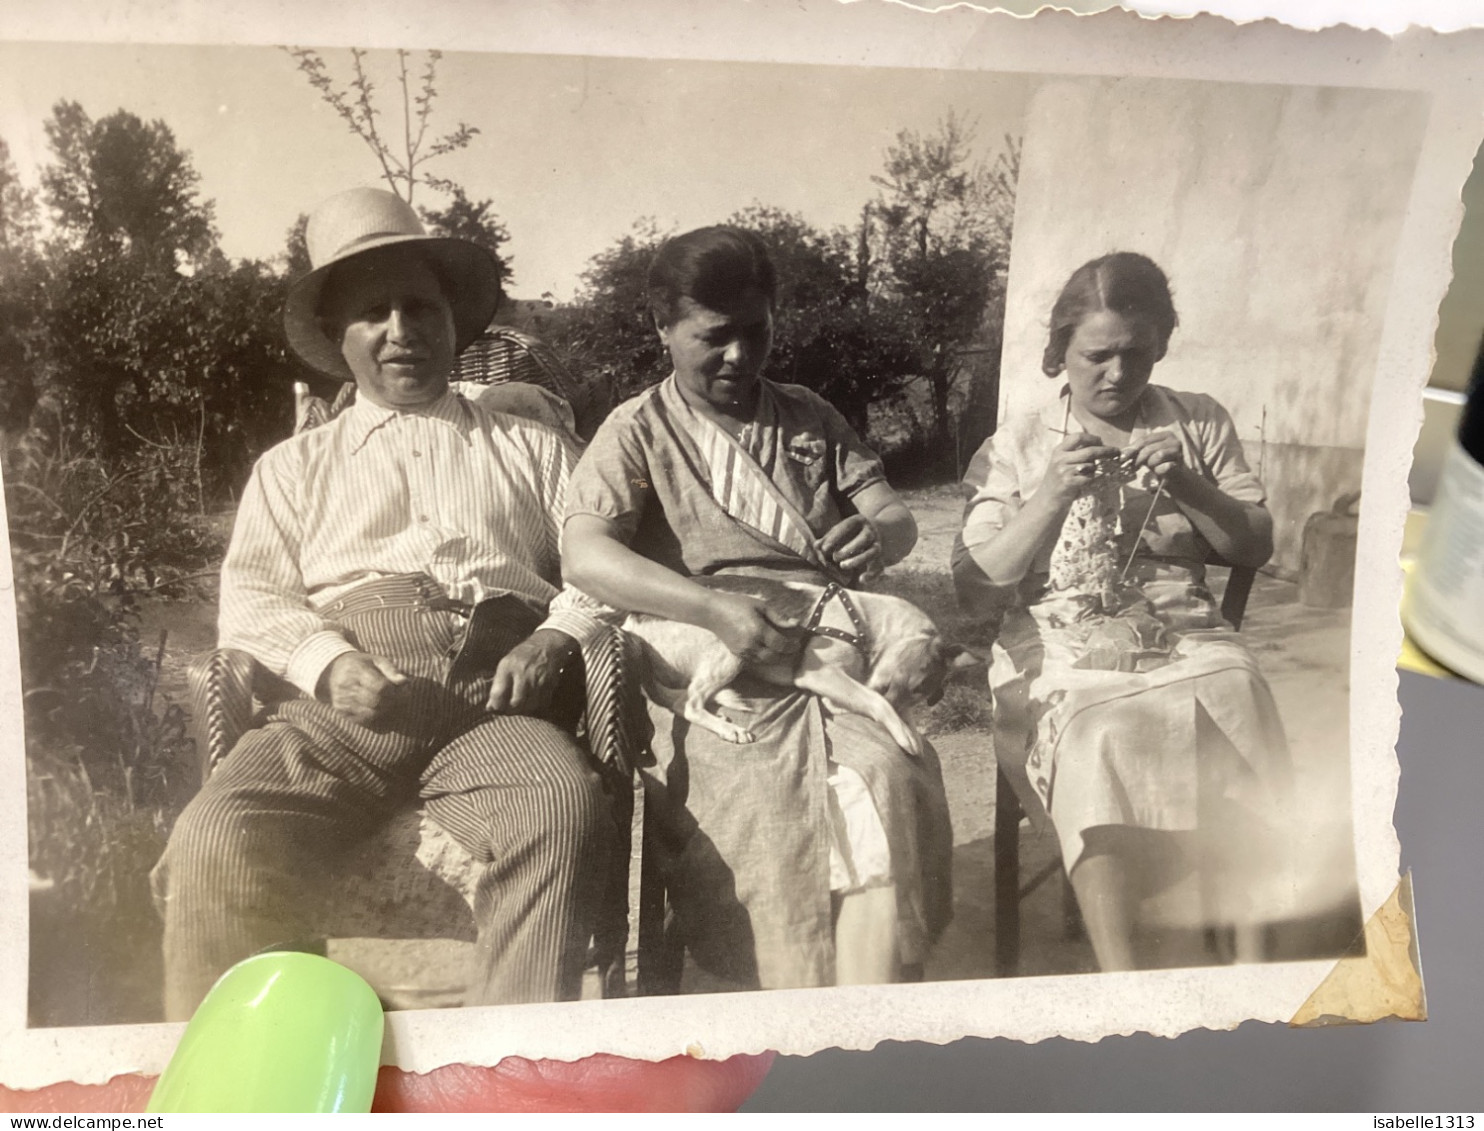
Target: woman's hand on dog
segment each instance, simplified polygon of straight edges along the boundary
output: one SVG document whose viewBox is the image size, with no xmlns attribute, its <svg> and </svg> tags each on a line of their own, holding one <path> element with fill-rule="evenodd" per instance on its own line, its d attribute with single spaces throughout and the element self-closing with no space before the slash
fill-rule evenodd
<svg viewBox="0 0 1484 1131">
<path fill-rule="evenodd" d="M 764 605 L 755 599 L 739 595 L 713 592 L 708 603 L 708 623 L 704 626 L 714 633 L 733 653 L 749 663 L 761 665 L 783 659 L 797 651 L 800 645 L 798 633 L 787 634 L 767 618 Z"/>
</svg>

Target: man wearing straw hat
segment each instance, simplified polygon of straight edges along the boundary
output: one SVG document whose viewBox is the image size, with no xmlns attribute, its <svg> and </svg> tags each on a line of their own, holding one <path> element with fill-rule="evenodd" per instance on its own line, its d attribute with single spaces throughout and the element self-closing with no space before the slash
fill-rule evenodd
<svg viewBox="0 0 1484 1131">
<path fill-rule="evenodd" d="M 548 607 L 559 590 L 558 522 L 575 451 L 556 429 L 475 406 L 449 392 L 454 359 L 488 324 L 501 296 L 495 259 L 473 242 L 427 237 L 413 210 L 393 193 L 367 188 L 340 193 L 317 208 L 305 229 L 313 271 L 292 286 L 283 314 L 290 347 L 317 370 L 356 384 L 356 402 L 332 421 L 280 443 L 261 458 L 244 493 L 221 576 L 220 646 L 239 649 L 299 690 L 223 759 L 173 829 L 163 866 L 167 1015 L 188 1017 L 218 974 L 251 953 L 312 938 L 316 886 L 337 854 L 413 798 L 483 866 L 476 897 L 479 963 L 468 996 L 470 1005 L 575 998 L 609 860 L 614 824 L 590 758 L 565 726 L 580 705 L 579 646 L 599 625 L 577 608 Z"/>
</svg>

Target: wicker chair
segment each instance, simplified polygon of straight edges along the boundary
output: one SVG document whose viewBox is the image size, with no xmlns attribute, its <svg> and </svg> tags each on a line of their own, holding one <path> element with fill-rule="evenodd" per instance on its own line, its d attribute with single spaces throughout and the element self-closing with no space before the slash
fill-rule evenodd
<svg viewBox="0 0 1484 1131">
<path fill-rule="evenodd" d="M 419 808 L 409 806 L 355 847 L 339 865 L 334 897 L 319 919 L 326 938 L 435 939 L 474 940 L 473 896 L 479 865 Z M 587 704 L 579 731 L 601 767 L 621 826 L 634 830 L 641 825 L 643 807 L 635 763 L 647 746 L 642 695 L 628 675 L 634 659 L 626 636 L 611 629 L 582 650 Z M 201 657 L 191 669 L 192 717 L 203 782 L 246 730 L 260 724 L 275 704 L 300 693 L 238 650 L 217 649 Z M 562 416 L 571 382 L 544 346 L 520 333 L 499 328 L 486 333 L 460 360 L 457 377 L 465 386 L 480 385 L 501 394 L 494 408 L 527 413 L 552 423 L 550 412 Z M 638 927 L 629 914 L 640 907 L 637 854 L 630 854 L 627 882 L 612 884 L 591 950 L 584 995 L 626 996 L 639 982 Z M 296 385 L 295 433 L 326 423 L 354 401 L 355 386 L 347 383 L 331 403 L 311 395 L 306 385 Z M 456 999 L 461 978 L 450 978 L 450 985 L 433 996 L 442 1004 Z"/>
</svg>

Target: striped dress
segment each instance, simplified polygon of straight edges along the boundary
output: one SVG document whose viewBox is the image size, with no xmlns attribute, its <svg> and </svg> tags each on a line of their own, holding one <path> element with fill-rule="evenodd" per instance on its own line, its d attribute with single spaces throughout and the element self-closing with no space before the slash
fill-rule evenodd
<svg viewBox="0 0 1484 1131">
<path fill-rule="evenodd" d="M 661 829 L 653 847 L 662 857 L 679 936 L 710 987 L 767 989 L 834 983 L 831 856 L 839 794 L 831 789 L 832 766 L 843 766 L 866 785 L 886 835 L 898 904 L 898 944 L 904 963 L 918 964 L 949 916 L 951 831 L 939 767 L 931 749 L 920 760 L 907 757 L 878 725 L 857 715 L 830 713 L 816 697 L 749 681 L 745 676 L 732 685 L 754 742 L 737 745 L 653 707 L 655 765 L 649 774 L 650 810 Z M 734 572 L 821 584 L 837 578 L 812 542 L 852 512 L 851 497 L 885 478 L 880 461 L 832 406 L 806 388 L 764 381 L 755 417 L 735 442 L 692 411 L 671 378 L 618 407 L 599 430 L 570 479 L 567 515 L 599 515 L 636 552 L 686 577 Z"/>
</svg>

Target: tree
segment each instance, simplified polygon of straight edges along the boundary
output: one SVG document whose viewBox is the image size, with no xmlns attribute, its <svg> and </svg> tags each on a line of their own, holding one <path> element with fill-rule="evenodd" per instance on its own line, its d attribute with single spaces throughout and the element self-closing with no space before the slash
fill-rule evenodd
<svg viewBox="0 0 1484 1131">
<path fill-rule="evenodd" d="M 171 450 L 189 470 L 196 508 L 240 482 L 257 453 L 288 426 L 287 401 L 293 370 L 284 352 L 278 316 L 284 280 L 259 263 L 230 264 L 217 247 L 212 204 L 197 197 L 198 174 L 164 122 L 145 123 L 124 109 L 93 122 L 77 103 L 59 102 L 45 125 L 54 158 L 41 172 L 41 183 L 57 234 L 42 247 L 35 288 L 27 303 L 35 324 L 31 368 L 60 444 L 94 453 L 110 474 L 119 473 L 141 452 Z"/>
<path fill-rule="evenodd" d="M 727 223 L 756 232 L 768 246 L 778 274 L 774 348 L 767 370 L 776 380 L 807 385 L 837 405 L 860 431 L 866 430 L 869 405 L 894 396 L 915 361 L 909 330 L 893 312 L 869 310 L 855 282 L 851 238 L 848 233 L 820 231 L 795 214 L 756 204 L 728 218 Z M 555 313 L 550 335 L 587 383 L 600 389 L 612 404 L 662 380 L 669 368 L 647 304 L 646 284 L 649 266 L 666 235 L 648 218 L 590 261 L 577 301 Z"/>
<path fill-rule="evenodd" d="M 916 360 L 909 330 L 896 309 L 870 304 L 858 284 L 850 233 L 824 232 L 808 224 L 801 216 L 776 208 L 754 205 L 730 217 L 727 223 L 755 232 L 766 242 L 778 276 L 774 351 L 768 370 L 775 379 L 808 386 L 836 405 L 859 431 L 867 431 L 869 406 L 897 397 Z"/>
<path fill-rule="evenodd" d="M 285 239 L 285 248 L 278 258 L 283 267 L 284 274 L 290 279 L 296 279 L 312 270 L 312 265 L 307 247 L 306 234 L 308 213 L 299 213 L 295 221 L 286 234 Z"/>
<path fill-rule="evenodd" d="M 510 234 L 494 213 L 492 199 L 472 201 L 463 188 L 451 180 L 430 174 L 424 166 L 437 158 L 466 148 L 480 132 L 461 120 L 451 132 L 430 140 L 429 133 L 437 93 L 435 82 L 441 51 L 429 51 L 415 83 L 409 65 L 411 52 L 397 50 L 397 84 L 401 105 L 401 129 L 388 132 L 378 123 L 381 113 L 375 102 L 375 86 L 366 67 L 366 50 L 351 48 L 352 78 L 343 88 L 335 85 L 323 56 L 308 48 L 284 48 L 324 102 L 331 106 L 351 130 L 373 152 L 387 186 L 410 204 L 420 184 L 449 195 L 451 200 L 443 209 L 418 208 L 423 220 L 433 234 L 472 240 L 496 254 L 502 286 L 513 278 L 508 258 L 500 253 Z M 289 240 L 291 274 L 297 275 L 296 247 L 302 247 L 302 224 Z"/>
<path fill-rule="evenodd" d="M 649 265 L 665 236 L 651 218 L 642 218 L 612 246 L 592 257 L 582 276 L 582 289 L 575 302 L 554 312 L 549 333 L 553 345 L 563 352 L 593 403 L 612 406 L 664 378 L 666 359 L 648 311 L 645 286 Z"/>
<path fill-rule="evenodd" d="M 905 129 L 887 151 L 882 174 L 871 178 L 881 191 L 864 212 L 858 246 L 858 277 L 897 305 L 918 330 L 917 372 L 928 382 L 931 399 L 934 449 L 946 457 L 956 450 L 951 399 L 966 351 L 982 352 L 1003 321 L 1003 280 L 1008 261 L 1020 143 L 1007 136 L 1004 149 L 990 166 L 973 159 L 974 126 L 950 112 L 929 135 Z"/>
<path fill-rule="evenodd" d="M 146 269 L 171 272 L 181 263 L 199 265 L 217 244 L 212 205 L 197 198 L 198 175 L 164 121 L 146 122 L 122 109 L 94 123 L 77 102 L 60 101 L 44 126 L 55 160 L 41 174 L 43 192 L 64 239 L 73 247 L 87 245 L 99 251 L 120 252 L 139 258 Z"/>
<path fill-rule="evenodd" d="M 951 114 L 931 136 L 904 130 L 887 154 L 877 198 L 865 204 L 859 229 L 822 231 L 797 214 L 755 203 L 725 221 L 758 233 L 768 246 L 778 274 L 774 351 L 768 367 L 772 377 L 812 388 L 840 409 L 859 431 L 869 434 L 878 422 L 872 406 L 885 408 L 901 458 L 936 464 L 938 473 L 958 474 L 966 445 L 976 445 L 993 428 L 998 382 L 998 360 L 1019 148 L 1013 137 L 988 165 L 973 161 L 973 129 Z M 653 220 L 641 220 L 630 233 L 590 260 L 577 301 L 557 312 L 551 337 L 579 371 L 621 400 L 659 381 L 669 369 L 646 306 L 645 276 L 664 235 Z M 912 400 L 925 385 L 932 435 L 924 435 Z"/>
<path fill-rule="evenodd" d="M 415 83 L 409 69 L 410 51 L 397 49 L 397 81 L 401 105 L 401 129 L 389 135 L 379 123 L 380 113 L 374 102 L 375 87 L 365 67 L 366 50 L 351 48 L 353 77 L 345 87 L 337 87 L 321 54 L 309 48 L 284 47 L 323 101 L 334 109 L 351 131 L 370 148 L 390 189 L 412 204 L 417 187 L 422 184 L 451 193 L 455 186 L 451 181 L 428 174 L 423 166 L 439 157 L 466 148 L 480 131 L 460 121 L 453 130 L 431 141 L 428 136 L 436 93 L 435 79 L 441 51 L 428 51 L 423 68 Z"/>
<path fill-rule="evenodd" d="M 462 187 L 449 184 L 448 191 L 453 199 L 444 209 L 420 208 L 420 215 L 431 234 L 465 239 L 485 247 L 496 255 L 501 285 L 507 285 L 514 277 L 507 257 L 501 254 L 501 248 L 509 240 L 509 232 L 493 211 L 493 200 L 471 201 Z"/>
<path fill-rule="evenodd" d="M 13 268 L 17 258 L 31 249 L 37 237 L 38 221 L 35 193 L 23 184 L 12 160 L 8 144 L 0 137 L 0 273 Z"/>
<path fill-rule="evenodd" d="M 105 462 L 117 461 L 130 447 L 128 418 L 119 397 L 127 386 L 137 404 L 151 401 L 151 385 L 161 381 L 181 352 L 180 340 L 169 331 L 181 328 L 181 295 L 188 273 L 220 265 L 211 204 L 197 198 L 199 177 L 164 122 L 146 123 L 124 109 L 94 122 L 77 102 L 58 102 L 45 126 L 54 160 L 41 170 L 41 185 L 58 234 L 47 243 L 39 301 L 51 391 L 63 413 L 75 413 L 77 424 L 90 431 Z"/>
<path fill-rule="evenodd" d="M 27 342 L 34 327 L 34 294 L 38 267 L 37 254 L 38 222 L 35 193 L 22 183 L 4 140 L 0 138 L 0 431 L 9 436 L 25 427 L 36 400 L 36 388 L 28 360 Z"/>
</svg>

